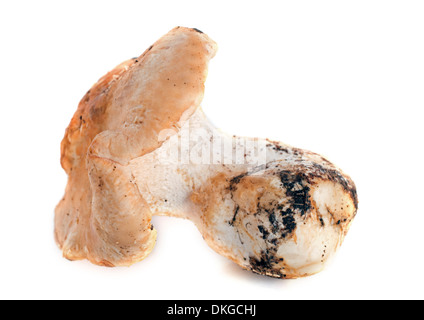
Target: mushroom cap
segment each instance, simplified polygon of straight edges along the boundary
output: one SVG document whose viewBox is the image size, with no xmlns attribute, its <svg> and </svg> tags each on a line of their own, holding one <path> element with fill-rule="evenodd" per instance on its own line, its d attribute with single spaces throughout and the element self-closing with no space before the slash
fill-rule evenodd
<svg viewBox="0 0 424 320">
<path fill-rule="evenodd" d="M 160 132 L 167 129 L 178 129 L 196 110 L 200 105 L 204 95 L 204 84 L 206 80 L 209 60 L 215 56 L 217 49 L 217 44 L 205 34 L 196 29 L 176 27 L 145 51 L 140 57 L 131 59 L 122 63 L 104 76 L 91 88 L 83 98 L 67 130 L 61 146 L 61 163 L 67 174 L 72 167 L 78 166 L 80 161 L 86 156 L 88 148 L 97 135 L 108 130 L 120 130 L 124 127 L 136 127 L 138 134 L 142 136 L 144 144 L 138 152 L 137 156 L 158 148 L 162 142 L 158 138 Z M 125 145 L 120 145 L 120 149 L 110 151 L 116 158 L 123 158 L 128 151 Z"/>
<path fill-rule="evenodd" d="M 153 247 L 156 234 L 150 224 L 149 211 L 141 195 L 128 196 L 133 192 L 131 185 L 131 173 L 125 167 L 131 159 L 139 157 L 160 147 L 163 142 L 159 136 L 161 132 L 171 129 L 177 131 L 199 106 L 203 98 L 209 60 L 215 55 L 217 48 L 216 43 L 203 33 L 196 29 L 177 27 L 164 36 L 138 57 L 122 63 L 99 80 L 83 98 L 67 129 L 61 145 L 61 163 L 68 176 L 68 183 L 64 197 L 55 210 L 55 238 L 65 257 L 71 260 L 87 259 L 96 264 L 109 266 L 128 265 L 144 258 Z M 103 202 L 109 203 L 109 208 L 115 208 L 115 211 L 128 210 L 126 214 L 119 216 L 119 212 L 111 212 L 99 206 Z M 125 228 L 131 239 L 123 239 L 118 227 Z M 127 200 L 116 198 L 120 192 L 115 191 L 120 183 L 121 190 L 129 190 L 121 196 Z M 116 193 L 114 198 L 108 198 L 107 191 Z M 109 180 L 95 181 L 107 174 Z M 109 230 L 108 234 L 102 233 L 102 229 Z M 118 177 L 118 173 L 129 181 Z M 144 218 L 135 219 L 136 215 Z"/>
</svg>

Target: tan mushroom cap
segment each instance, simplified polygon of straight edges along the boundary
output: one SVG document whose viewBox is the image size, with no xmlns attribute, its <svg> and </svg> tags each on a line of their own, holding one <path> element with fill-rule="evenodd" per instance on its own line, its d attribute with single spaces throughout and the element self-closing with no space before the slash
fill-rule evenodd
<svg viewBox="0 0 424 320">
<path fill-rule="evenodd" d="M 55 214 L 55 238 L 65 257 L 71 260 L 87 259 L 96 264 L 110 266 L 129 265 L 143 259 L 152 249 L 155 243 L 156 233 L 150 224 L 151 214 L 131 177 L 131 173 L 126 166 L 130 160 L 150 152 L 160 147 L 159 132 L 168 129 L 177 130 L 196 110 L 202 101 L 209 60 L 216 54 L 217 46 L 209 37 L 196 29 L 177 27 L 159 40 L 139 57 L 122 63 L 98 81 L 82 100 L 67 130 L 61 146 L 61 163 L 69 177 L 65 195 L 57 207 Z"/>
</svg>

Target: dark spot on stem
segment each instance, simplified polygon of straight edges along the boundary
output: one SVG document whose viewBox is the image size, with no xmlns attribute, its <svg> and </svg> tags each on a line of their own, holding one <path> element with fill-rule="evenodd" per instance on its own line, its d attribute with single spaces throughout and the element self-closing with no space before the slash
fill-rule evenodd
<svg viewBox="0 0 424 320">
<path fill-rule="evenodd" d="M 309 193 L 310 189 L 305 183 L 306 179 L 302 174 L 293 173 L 288 171 L 280 171 L 280 178 L 283 186 L 286 190 L 286 195 L 291 198 L 291 204 L 294 209 L 298 209 L 303 217 L 311 208 L 311 204 L 310 197 Z"/>
<path fill-rule="evenodd" d="M 230 223 L 231 226 L 234 226 L 234 224 L 237 218 L 238 213 L 239 213 L 240 208 L 241 207 L 237 206 L 236 207 L 232 221 Z"/>
<path fill-rule="evenodd" d="M 269 234 L 269 233 L 265 228 L 264 226 L 260 225 L 259 224 L 258 228 L 261 233 L 262 233 L 264 241 L 265 240 L 266 240 Z"/>
<path fill-rule="evenodd" d="M 282 261 L 281 258 L 277 258 L 268 250 L 262 251 L 259 259 L 254 258 L 250 257 L 249 261 L 251 269 L 253 272 L 271 277 L 278 278 L 286 278 L 285 274 L 282 272 L 282 268 L 278 266 L 278 263 Z"/>
</svg>

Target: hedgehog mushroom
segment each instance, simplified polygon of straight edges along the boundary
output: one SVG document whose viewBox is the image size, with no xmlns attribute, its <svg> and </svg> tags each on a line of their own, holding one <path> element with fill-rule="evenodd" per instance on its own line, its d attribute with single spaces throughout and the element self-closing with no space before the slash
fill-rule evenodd
<svg viewBox="0 0 424 320">
<path fill-rule="evenodd" d="M 210 123 L 200 108 L 209 60 L 215 55 L 217 46 L 208 36 L 196 29 L 177 27 L 164 36 L 139 57 L 123 63 L 98 81 L 82 100 L 67 130 L 61 147 L 62 165 L 69 177 L 65 195 L 57 207 L 55 217 L 55 238 L 65 257 L 71 260 L 87 259 L 95 264 L 105 266 L 128 266 L 145 258 L 155 246 L 156 232 L 150 221 L 153 215 L 164 215 L 190 219 L 197 227 L 210 247 L 247 270 L 276 278 L 298 278 L 319 272 L 341 244 L 356 214 L 358 204 L 355 186 L 351 179 L 327 160 L 316 154 L 280 143 L 256 138 L 241 138 L 222 133 Z"/>
</svg>

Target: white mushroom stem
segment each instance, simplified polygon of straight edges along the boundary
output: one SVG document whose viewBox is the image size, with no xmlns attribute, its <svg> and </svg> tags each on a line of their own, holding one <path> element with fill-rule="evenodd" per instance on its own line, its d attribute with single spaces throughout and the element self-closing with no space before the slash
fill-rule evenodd
<svg viewBox="0 0 424 320">
<path fill-rule="evenodd" d="M 178 131 L 168 131 L 162 134 L 162 138 L 169 135 L 161 147 L 142 157 L 130 161 L 130 167 L 137 181 L 140 191 L 154 215 L 167 215 L 189 219 L 197 223 L 201 217 L 198 206 L 194 204 L 190 197 L 197 187 L 205 185 L 211 179 L 220 173 L 229 173 L 230 177 L 250 171 L 261 165 L 265 165 L 267 157 L 272 156 L 273 161 L 277 156 L 275 152 L 267 153 L 266 145 L 270 143 L 265 140 L 243 138 L 227 135 L 216 129 L 208 120 L 200 107 L 193 115 Z M 245 148 L 250 141 L 250 150 L 246 155 Z"/>
<path fill-rule="evenodd" d="M 131 161 L 129 165 L 141 194 L 147 203 L 153 215 L 166 215 L 188 219 L 195 223 L 210 246 L 245 268 L 274 277 L 299 277 L 319 272 L 341 244 L 351 221 L 356 212 L 355 196 L 349 179 L 345 177 L 321 156 L 267 140 L 244 138 L 227 135 L 216 129 L 199 108 L 177 133 L 172 135 L 155 151 Z"/>
</svg>

